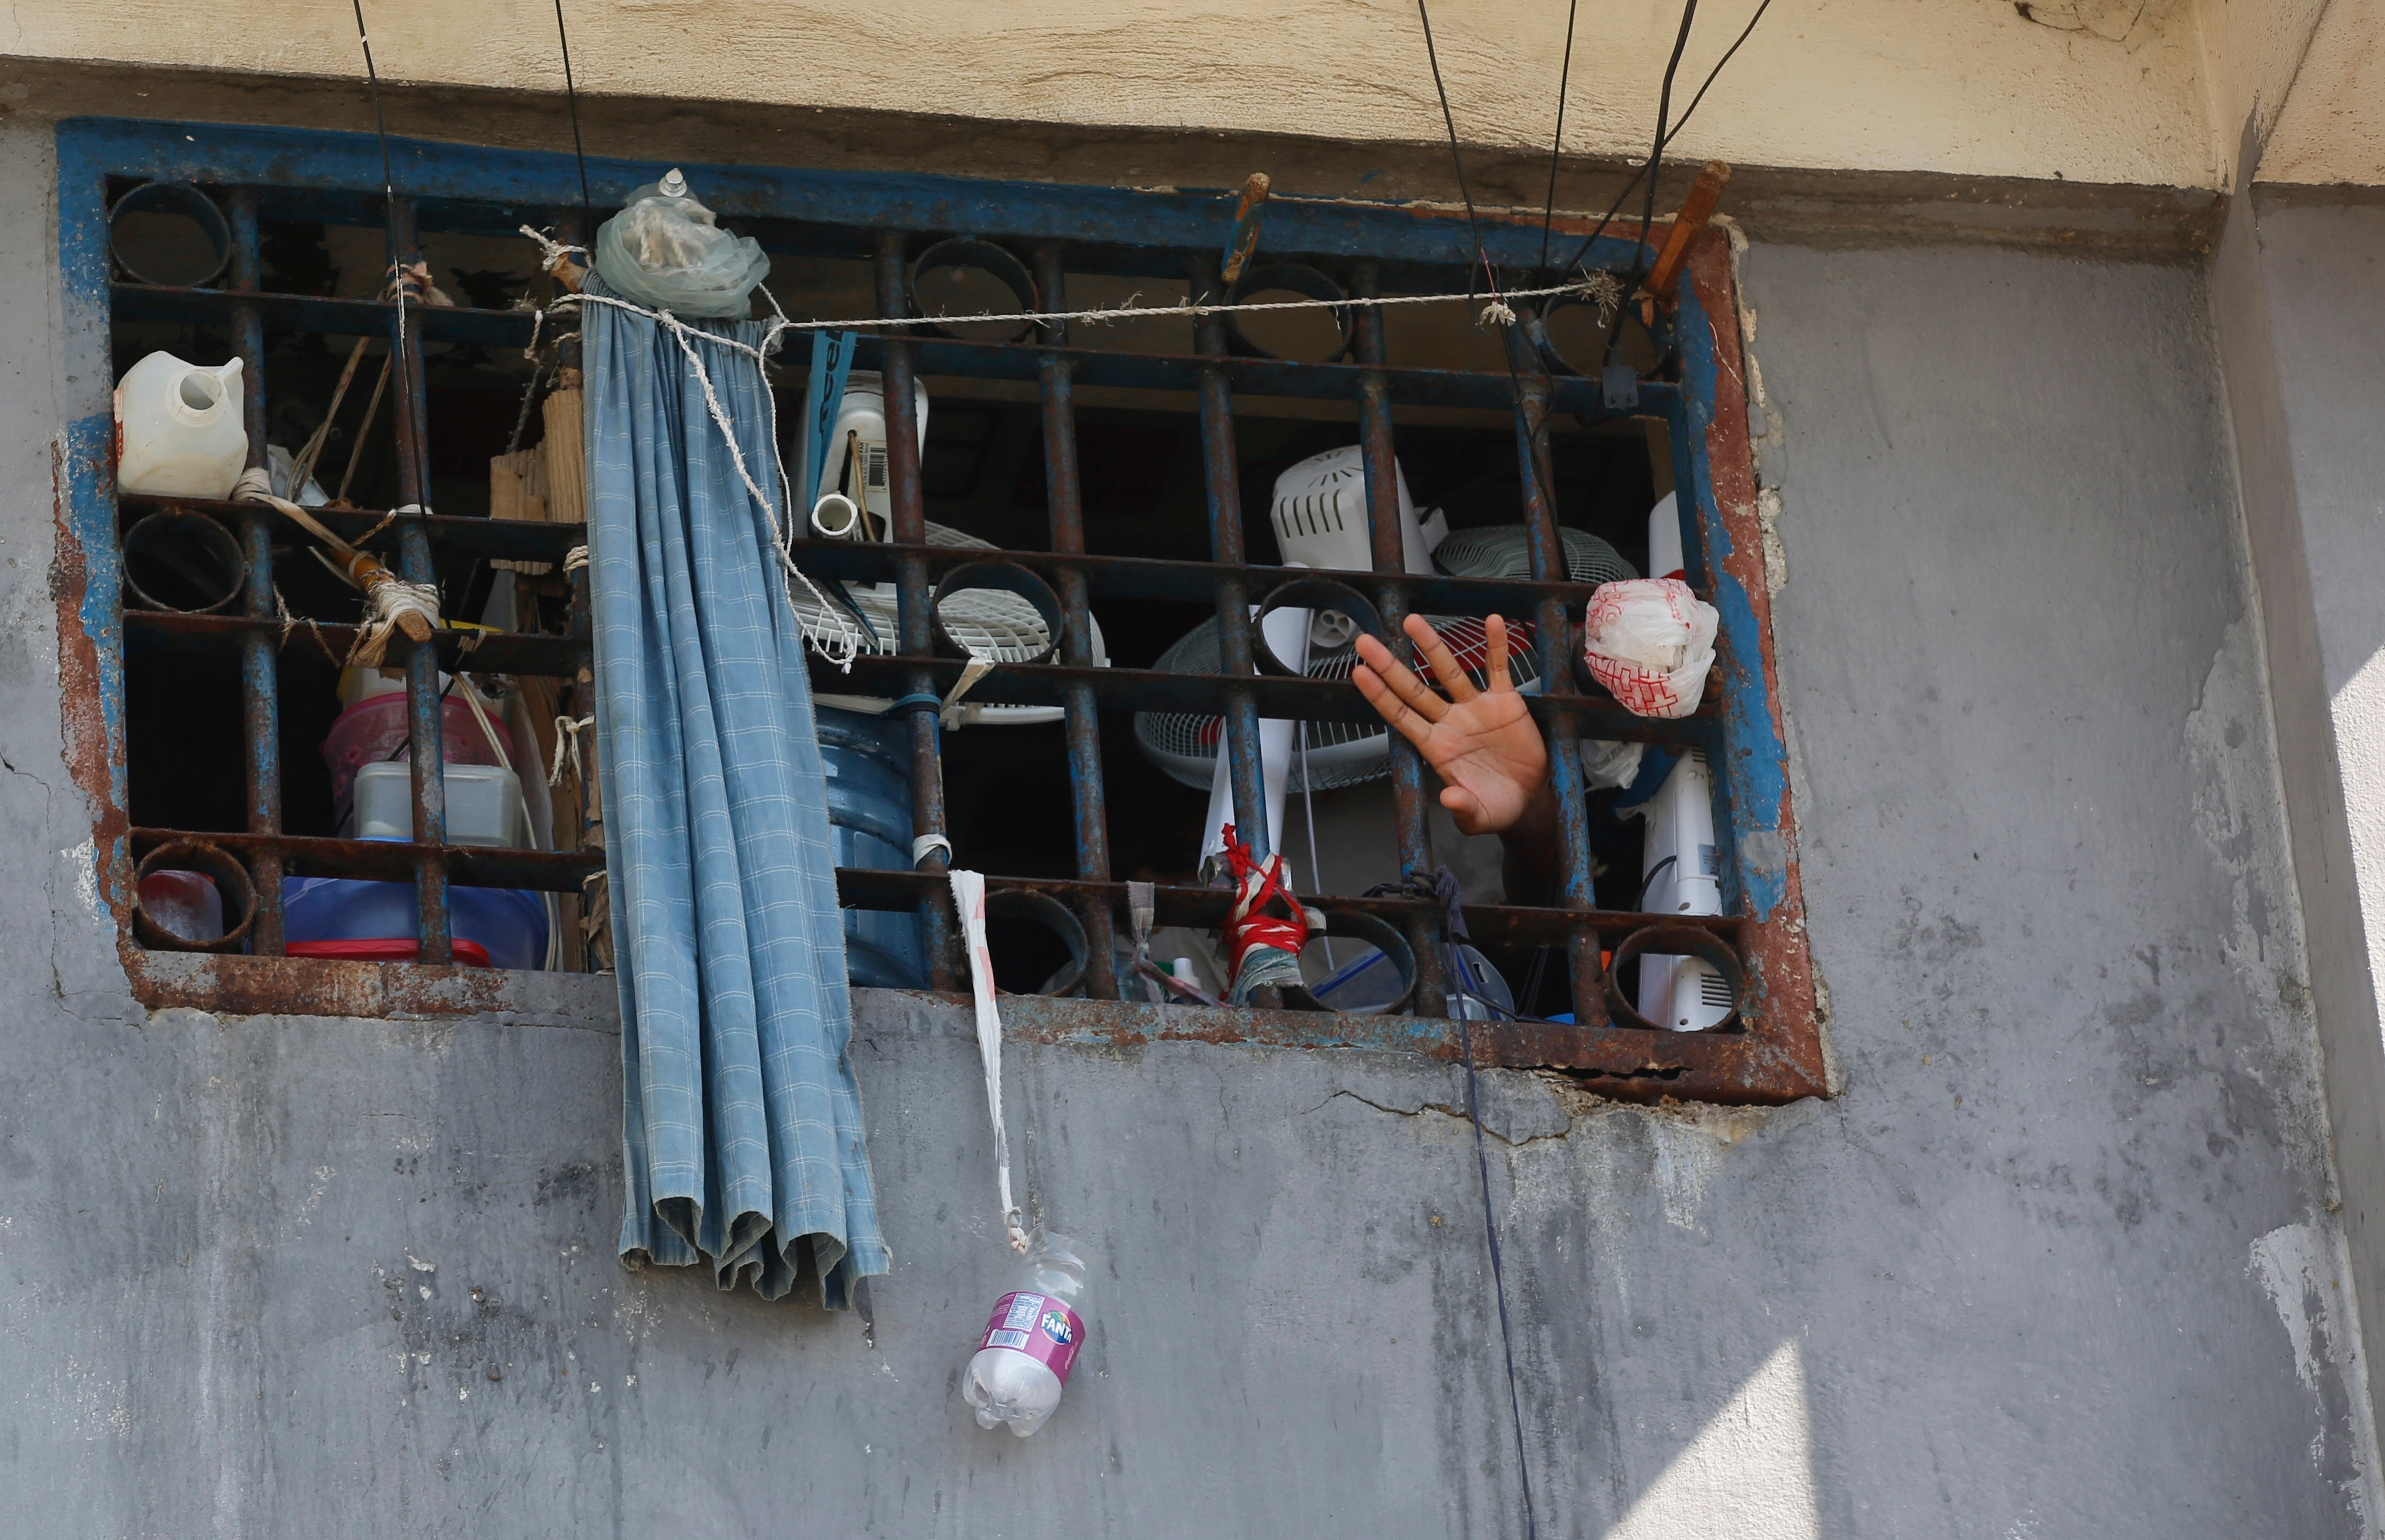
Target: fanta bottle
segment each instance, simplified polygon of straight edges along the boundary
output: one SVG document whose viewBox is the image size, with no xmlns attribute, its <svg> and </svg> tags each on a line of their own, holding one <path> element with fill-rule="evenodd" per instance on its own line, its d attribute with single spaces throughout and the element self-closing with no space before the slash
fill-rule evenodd
<svg viewBox="0 0 2385 1540">
<path fill-rule="evenodd" d="M 1087 1329 L 1085 1294 L 1091 1261 L 1088 1249 L 1067 1236 L 1039 1231 L 1033 1234 L 1015 1287 L 995 1304 L 964 1380 L 963 1392 L 981 1428 L 1005 1424 L 1022 1439 L 1035 1433 L 1055 1410 Z"/>
</svg>

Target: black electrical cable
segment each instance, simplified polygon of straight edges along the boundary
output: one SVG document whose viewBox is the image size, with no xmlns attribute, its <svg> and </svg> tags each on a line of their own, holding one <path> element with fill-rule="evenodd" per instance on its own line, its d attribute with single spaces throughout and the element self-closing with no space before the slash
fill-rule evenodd
<svg viewBox="0 0 2385 1540">
<path fill-rule="evenodd" d="M 1631 275 L 1623 287 L 1624 301 L 1617 304 L 1600 352 L 1602 365 L 1613 364 L 1625 316 L 1630 307 L 1630 299 L 1646 275 L 1646 238 L 1652 224 L 1664 149 L 1668 136 L 1669 106 L 1673 82 L 1692 26 L 1698 0 L 1684 0 L 1680 24 L 1663 80 L 1652 152 L 1645 168 L 1643 212 L 1634 249 Z"/>
<path fill-rule="evenodd" d="M 1567 23 L 1551 155 L 1539 266 L 1542 269 L 1546 269 L 1553 220 L 1555 197 L 1562 147 L 1564 119 L 1569 83 L 1570 55 L 1575 36 L 1575 25 L 1579 0 L 1569 0 Z"/>
<path fill-rule="evenodd" d="M 583 223 L 593 222 L 593 212 L 577 102 L 576 86 L 568 51 L 568 42 L 562 0 L 554 0 L 563 69 L 566 79 L 568 101 L 581 195 Z M 593 240 L 593 231 L 590 229 L 582 231 L 582 238 Z"/>
<path fill-rule="evenodd" d="M 1772 0 L 1761 0 L 1749 21 L 1729 49 L 1719 58 L 1666 138 L 1667 145 L 1685 126 L 1723 69 L 1753 32 Z"/>
<path fill-rule="evenodd" d="M 1668 145 L 1686 127 L 1690 119 L 1727 64 L 1754 31 L 1772 0 L 1761 0 L 1747 24 L 1711 70 L 1680 117 L 1664 136 L 1663 144 Z M 1643 176 L 1649 173 L 1645 165 L 1634 170 L 1604 215 L 1564 266 L 1569 268 L 1579 265 Z"/>
<path fill-rule="evenodd" d="M 1493 1277 L 1514 1424 L 1517 1442 L 1517 1456 L 1525 1509 L 1527 1540 L 1536 1540 L 1537 1533 L 1513 1356 L 1511 1323 L 1503 1281 L 1502 1258 L 1493 1210 L 1486 1147 L 1479 1108 L 1476 1064 L 1472 1050 L 1467 1011 L 1461 1006 L 1457 1019 L 1467 1081 L 1467 1112 L 1473 1130 L 1485 1221 L 1486 1238 Z"/>
<path fill-rule="evenodd" d="M 1437 59 L 1437 55 L 1425 0 L 1417 0 L 1419 16 L 1430 65 L 1453 157 L 1454 167 L 1476 255 L 1494 300 L 1499 297 L 1496 277 L 1487 254 L 1464 168 L 1452 111 Z"/>
<path fill-rule="evenodd" d="M 384 172 L 385 232 L 390 260 L 391 286 L 398 309 L 398 335 L 406 340 L 406 280 L 401 270 L 402 255 L 398 249 L 393 173 L 380 86 L 360 0 L 352 0 L 360 45 L 367 69 L 375 119 L 375 129 Z M 429 509 L 430 480 L 425 440 L 428 424 L 417 420 L 412 436 L 418 507 Z M 409 369 L 402 354 L 393 354 L 392 378 L 402 395 L 406 416 L 411 417 L 415 408 Z"/>
<path fill-rule="evenodd" d="M 1644 913 L 1647 895 L 1656 880 L 1667 867 L 1678 865 L 1678 856 L 1667 856 L 1659 860 L 1644 876 L 1636 902 Z"/>
</svg>

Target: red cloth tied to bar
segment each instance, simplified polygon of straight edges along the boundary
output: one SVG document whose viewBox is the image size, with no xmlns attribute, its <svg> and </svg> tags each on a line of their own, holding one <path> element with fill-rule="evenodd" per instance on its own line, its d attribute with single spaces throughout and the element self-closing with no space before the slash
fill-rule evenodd
<svg viewBox="0 0 2385 1540">
<path fill-rule="evenodd" d="M 1312 913 L 1300 905 L 1286 886 L 1281 856 L 1273 854 L 1261 863 L 1236 836 L 1233 825 L 1223 826 L 1224 850 L 1237 890 L 1237 900 L 1223 931 L 1237 994 L 1242 994 L 1245 959 L 1255 947 L 1274 948 L 1295 960 L 1307 941 L 1312 928 Z M 1280 900 L 1291 912 L 1289 917 L 1264 912 L 1270 903 Z"/>
</svg>

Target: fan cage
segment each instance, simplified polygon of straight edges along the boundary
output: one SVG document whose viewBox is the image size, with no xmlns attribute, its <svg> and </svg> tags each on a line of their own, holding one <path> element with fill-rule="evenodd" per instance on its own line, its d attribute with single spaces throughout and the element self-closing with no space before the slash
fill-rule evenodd
<svg viewBox="0 0 2385 1540">
<path fill-rule="evenodd" d="M 1330 791 L 1381 779 L 1390 770 L 1388 729 L 1342 721 L 1304 721 L 1290 774 L 1291 791 Z M 1171 779 L 1197 790 L 1209 790 L 1224 727 L 1222 714 L 1138 711 L 1133 723 L 1137 745 Z M 1469 617 L 1426 617 L 1478 689 L 1487 685 L 1488 639 L 1482 620 Z M 1223 672 L 1217 622 L 1213 617 L 1170 645 L 1153 666 L 1159 671 L 1215 674 Z M 1509 674 L 1518 689 L 1532 689 L 1540 681 L 1532 629 L 1525 622 L 1509 623 Z M 1355 646 L 1346 645 L 1323 652 L 1312 651 L 1305 674 L 1312 680 L 1348 682 L 1358 661 Z M 1408 661 L 1421 670 L 1425 666 L 1410 646 Z"/>
</svg>

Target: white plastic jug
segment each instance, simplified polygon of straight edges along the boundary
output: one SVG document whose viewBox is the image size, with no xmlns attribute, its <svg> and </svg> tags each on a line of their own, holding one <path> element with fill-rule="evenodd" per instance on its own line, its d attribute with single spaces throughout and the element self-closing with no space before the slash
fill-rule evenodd
<svg viewBox="0 0 2385 1540">
<path fill-rule="evenodd" d="M 122 376 L 114 394 L 118 429 L 118 487 L 122 492 L 214 498 L 228 497 L 247 461 L 248 444 L 242 395 L 242 362 L 237 357 L 215 369 L 193 365 L 161 350 L 148 355 Z"/>
<path fill-rule="evenodd" d="M 866 510 L 869 519 L 863 537 L 891 539 L 891 489 L 888 468 L 882 376 L 876 371 L 852 370 L 830 439 L 819 485 L 820 494 L 839 493 Z M 924 457 L 930 400 L 923 382 L 915 381 L 915 419 L 920 451 Z M 838 537 L 821 511 L 815 507 L 815 527 L 822 533 Z"/>
</svg>

